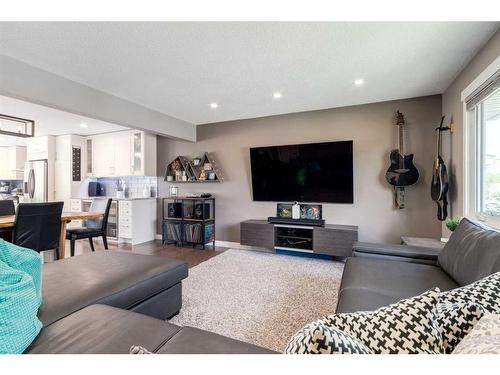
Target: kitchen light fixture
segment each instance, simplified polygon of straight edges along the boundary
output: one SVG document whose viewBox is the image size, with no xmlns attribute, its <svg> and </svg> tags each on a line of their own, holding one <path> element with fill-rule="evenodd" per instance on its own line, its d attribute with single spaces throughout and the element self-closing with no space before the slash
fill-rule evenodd
<svg viewBox="0 0 500 375">
<path fill-rule="evenodd" d="M 23 137 L 34 137 L 35 127 L 35 121 L 27 119 L 1 114 L 0 115 L 1 125 L 0 130 L 0 134 L 12 136 Z"/>
<path fill-rule="evenodd" d="M 274 92 L 273 94 L 273 98 L 276 99 L 280 99 L 282 97 L 282 93 L 280 92 Z"/>
<path fill-rule="evenodd" d="M 360 86 L 364 84 L 364 80 L 360 78 L 361 79 L 356 79 L 354 82 L 354 83 L 356 86 Z"/>
<path fill-rule="evenodd" d="M 213 102 L 211 103 L 210 104 L 210 108 L 214 109 L 218 108 L 218 104 L 214 102 Z"/>
</svg>

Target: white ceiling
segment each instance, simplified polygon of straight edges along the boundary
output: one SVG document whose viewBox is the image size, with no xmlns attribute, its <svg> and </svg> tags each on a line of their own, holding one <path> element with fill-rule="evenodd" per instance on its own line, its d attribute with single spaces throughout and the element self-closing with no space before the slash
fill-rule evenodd
<svg viewBox="0 0 500 375">
<path fill-rule="evenodd" d="M 48 135 L 61 135 L 66 134 L 89 135 L 124 130 L 128 128 L 122 126 L 89 118 L 39 105 L 3 96 L 0 95 L 0 113 L 12 116 L 30 119 L 35 121 L 35 136 Z M 0 146 L 21 145 L 26 145 L 26 139 L 14 136 L 0 135 Z M 87 124 L 86 128 L 81 127 L 82 123 Z"/>
<path fill-rule="evenodd" d="M 199 124 L 350 105 L 442 93 L 498 27 L 499 23 L 459 22 L 419 23 L 275 23 L 129 23 L 0 23 L 0 53 L 78 82 L 192 123 Z M 352 82 L 362 77 L 366 84 L 357 88 Z M 273 100 L 273 91 L 283 92 L 281 100 Z M 220 106 L 214 111 L 208 105 L 216 101 Z"/>
</svg>

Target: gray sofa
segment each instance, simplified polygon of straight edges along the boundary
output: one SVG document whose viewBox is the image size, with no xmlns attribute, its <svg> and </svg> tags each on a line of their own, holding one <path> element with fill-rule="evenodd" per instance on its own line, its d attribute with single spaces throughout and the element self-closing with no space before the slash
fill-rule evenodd
<svg viewBox="0 0 500 375">
<path fill-rule="evenodd" d="M 128 353 L 131 345 L 139 345 L 158 353 L 271 353 L 269 350 L 191 327 L 179 327 L 164 320 L 178 313 L 182 304 L 182 280 L 188 276 L 188 269 L 185 262 L 160 257 L 113 251 L 102 251 L 69 258 L 44 265 L 42 281 L 43 299 L 38 315 L 43 324 L 43 328 L 35 340 L 25 352 L 30 354 L 41 353 L 53 354 L 62 353 Z"/>
<path fill-rule="evenodd" d="M 385 245 L 365 243 L 355 243 L 353 251 L 353 256 L 347 260 L 340 288 L 337 312 L 370 311 L 406 298 L 417 295 L 433 287 L 438 287 L 443 291 L 469 284 L 486 276 L 500 271 L 500 233 L 492 228 L 473 222 L 464 218 L 453 233 L 442 251 L 432 249 L 402 245 Z"/>
</svg>

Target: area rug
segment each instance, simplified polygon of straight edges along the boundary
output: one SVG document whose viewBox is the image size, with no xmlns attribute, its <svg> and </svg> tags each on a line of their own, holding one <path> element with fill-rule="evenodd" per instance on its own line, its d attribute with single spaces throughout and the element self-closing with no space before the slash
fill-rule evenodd
<svg viewBox="0 0 500 375">
<path fill-rule="evenodd" d="M 296 256 L 272 254 L 241 250 L 229 250 L 190 269 L 188 278 L 183 281 L 183 305 L 179 315 L 170 320 L 174 324 L 192 326 L 278 351 L 283 351 L 290 337 L 305 324 L 335 311 L 343 268 L 343 263 L 329 260 L 308 258 Z"/>
</svg>

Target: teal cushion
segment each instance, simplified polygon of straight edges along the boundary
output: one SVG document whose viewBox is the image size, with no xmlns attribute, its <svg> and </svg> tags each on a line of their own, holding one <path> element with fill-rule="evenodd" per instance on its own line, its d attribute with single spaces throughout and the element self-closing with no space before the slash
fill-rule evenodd
<svg viewBox="0 0 500 375">
<path fill-rule="evenodd" d="M 42 300 L 42 256 L 33 250 L 21 247 L 0 239 L 0 260 L 12 268 L 23 271 L 32 277 L 36 292 L 36 299 L 40 307 Z"/>
<path fill-rule="evenodd" d="M 41 282 L 42 260 L 39 254 L 29 249 L 25 249 L 0 240 L 0 354 L 15 354 L 24 352 L 41 330 L 42 324 L 37 317 L 38 308 L 41 303 Z"/>
</svg>

